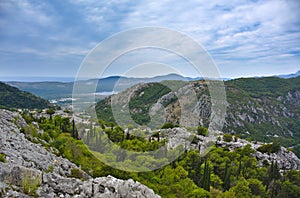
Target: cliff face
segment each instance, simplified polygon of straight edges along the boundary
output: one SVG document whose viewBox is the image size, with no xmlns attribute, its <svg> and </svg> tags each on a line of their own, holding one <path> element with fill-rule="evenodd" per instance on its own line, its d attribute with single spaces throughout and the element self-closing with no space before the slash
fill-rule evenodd
<svg viewBox="0 0 300 198">
<path fill-rule="evenodd" d="M 4 158 L 0 163 L 0 197 L 29 197 L 33 196 L 44 197 L 148 197 L 159 197 L 152 190 L 141 184 L 132 180 L 121 180 L 111 176 L 95 178 L 92 178 L 75 165 L 66 159 L 57 156 L 52 153 L 51 149 L 47 150 L 39 144 L 35 144 L 26 139 L 23 133 L 20 133 L 20 128 L 26 126 L 26 122 L 19 114 L 5 110 L 0 109 L 0 153 Z M 75 172 L 80 175 L 82 180 L 71 177 Z"/>
</svg>

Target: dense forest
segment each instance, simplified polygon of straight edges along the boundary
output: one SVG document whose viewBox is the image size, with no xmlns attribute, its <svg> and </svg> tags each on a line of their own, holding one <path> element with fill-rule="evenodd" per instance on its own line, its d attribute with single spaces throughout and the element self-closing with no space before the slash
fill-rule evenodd
<svg viewBox="0 0 300 198">
<path fill-rule="evenodd" d="M 80 137 L 80 126 L 76 127 L 74 122 L 67 117 L 55 116 L 48 119 L 43 117 L 37 118 L 25 112 L 23 116 L 28 123 L 36 121 L 44 133 L 39 133 L 35 127 L 30 125 L 22 129 L 27 138 L 50 149 L 50 147 L 56 148 L 56 154 L 67 158 L 76 164 L 81 166 L 82 170 L 94 177 L 112 175 L 118 178 L 125 179 L 131 178 L 140 182 L 151 188 L 158 194 L 164 197 L 222 197 L 226 198 L 243 197 L 300 197 L 300 171 L 293 170 L 280 172 L 278 165 L 275 161 L 269 164 L 266 160 L 261 168 L 258 165 L 257 159 L 252 155 L 254 151 L 250 145 L 231 151 L 227 148 L 221 148 L 216 145 L 207 155 L 200 157 L 198 151 L 194 150 L 187 150 L 176 160 L 165 166 L 153 171 L 145 172 L 128 172 L 115 169 L 103 163 L 95 156 L 95 152 L 101 153 L 103 151 L 91 151 Z M 109 137 L 111 142 L 115 144 L 130 150 L 141 151 L 153 150 L 165 144 L 166 140 L 160 140 L 158 134 L 153 134 L 153 137 L 149 139 L 142 138 L 125 132 L 121 127 L 99 120 L 96 127 L 91 125 L 90 129 L 86 135 L 93 137 L 88 140 L 100 143 L 106 141 L 105 137 Z M 70 176 L 82 179 L 84 179 L 80 170 L 73 169 Z M 114 149 L 110 149 L 111 155 L 117 160 L 122 161 L 114 151 Z M 205 128 L 200 128 L 199 132 L 205 135 Z M 268 150 L 270 146 L 266 146 L 260 149 Z M 151 161 L 145 161 L 145 163 L 151 163 Z"/>
<path fill-rule="evenodd" d="M 4 83 L 0 82 L 0 107 L 3 108 L 19 108 L 36 109 L 49 108 L 51 105 L 48 101 L 34 95 L 28 92 L 22 91 L 21 91 L 17 88 L 8 85 Z"/>
</svg>

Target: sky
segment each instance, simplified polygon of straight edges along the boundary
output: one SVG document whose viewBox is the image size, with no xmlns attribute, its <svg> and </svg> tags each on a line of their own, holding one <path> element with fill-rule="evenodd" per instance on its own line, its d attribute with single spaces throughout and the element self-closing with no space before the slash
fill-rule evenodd
<svg viewBox="0 0 300 198">
<path fill-rule="evenodd" d="M 207 51 L 217 67 L 222 78 L 231 78 L 257 76 L 264 76 L 294 73 L 300 69 L 300 0 L 234 0 L 228 1 L 214 0 L 210 1 L 192 0 L 179 1 L 163 0 L 156 1 L 152 0 L 135 1 L 131 0 L 50 0 L 1 0 L 0 5 L 0 79 L 16 79 L 20 77 L 54 77 L 59 78 L 76 76 L 85 58 L 100 42 L 117 34 L 134 28 L 149 27 L 155 27 L 168 28 L 189 36 Z M 183 60 L 177 57 L 166 63 L 158 59 L 151 60 L 151 57 L 167 57 L 164 50 L 138 50 L 114 62 L 115 67 L 111 67 L 105 74 L 106 76 L 131 74 L 148 76 L 177 71 L 184 76 L 199 77 L 192 69 L 188 69 Z M 124 64 L 130 65 L 134 58 L 133 68 L 139 68 L 135 73 Z M 140 59 L 140 55 L 136 58 L 133 54 L 141 54 L 149 57 Z M 109 50 L 117 50 L 118 45 L 113 45 Z M 169 52 L 168 56 L 175 56 Z M 136 60 L 141 60 L 138 64 Z"/>
</svg>

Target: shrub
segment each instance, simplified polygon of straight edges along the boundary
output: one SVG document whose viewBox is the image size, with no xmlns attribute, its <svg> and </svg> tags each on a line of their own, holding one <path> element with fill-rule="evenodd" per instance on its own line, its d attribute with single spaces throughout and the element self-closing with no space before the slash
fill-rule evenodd
<svg viewBox="0 0 300 198">
<path fill-rule="evenodd" d="M 230 134 L 224 134 L 223 139 L 225 142 L 231 142 L 232 140 L 232 135 Z"/>
<path fill-rule="evenodd" d="M 193 141 L 190 142 L 193 144 L 198 144 L 199 140 L 195 135 L 192 135 L 188 138 Z"/>
<path fill-rule="evenodd" d="M 49 135 L 47 132 L 44 132 L 41 137 L 41 138 L 47 142 L 49 142 L 51 137 Z"/>
<path fill-rule="evenodd" d="M 264 159 L 262 163 L 264 167 L 268 167 L 270 165 L 268 161 L 265 159 Z"/>
<path fill-rule="evenodd" d="M 5 154 L 0 153 L 0 162 L 6 163 L 4 162 L 6 162 L 6 158 Z"/>
<path fill-rule="evenodd" d="M 167 122 L 166 123 L 165 122 L 161 128 L 163 129 L 174 128 L 175 127 L 173 123 Z"/>
<path fill-rule="evenodd" d="M 48 173 L 52 173 L 54 170 L 54 166 L 52 165 L 51 164 L 45 172 Z"/>
<path fill-rule="evenodd" d="M 239 138 L 239 135 L 235 135 L 234 137 L 234 141 L 237 142 Z"/>
<path fill-rule="evenodd" d="M 75 168 L 72 168 L 71 171 L 70 177 L 76 178 L 79 179 L 84 180 L 84 176 L 83 172 L 79 169 Z"/>
<path fill-rule="evenodd" d="M 38 197 L 37 196 L 36 192 L 39 186 L 41 181 L 39 177 L 33 177 L 30 173 L 26 173 L 23 179 L 22 180 L 22 188 L 24 193 L 34 197 Z"/>
<path fill-rule="evenodd" d="M 279 151 L 280 151 L 281 147 L 279 143 L 280 142 L 274 141 L 273 143 L 269 144 L 265 144 L 259 147 L 257 150 L 263 153 L 275 153 Z"/>
<path fill-rule="evenodd" d="M 22 132 L 27 136 L 38 137 L 39 135 L 39 134 L 36 128 L 32 125 L 29 125 L 25 127 L 24 130 L 20 131 Z"/>
<path fill-rule="evenodd" d="M 198 135 L 206 136 L 208 133 L 208 129 L 204 127 L 199 126 L 198 125 L 197 130 Z"/>
</svg>

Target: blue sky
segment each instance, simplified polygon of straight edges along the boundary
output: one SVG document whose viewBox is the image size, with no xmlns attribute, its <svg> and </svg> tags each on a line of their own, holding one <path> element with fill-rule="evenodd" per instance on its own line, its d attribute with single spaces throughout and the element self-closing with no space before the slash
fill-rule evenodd
<svg viewBox="0 0 300 198">
<path fill-rule="evenodd" d="M 221 76 L 230 78 L 293 73 L 300 69 L 300 0 L 264 0 L 198 1 L 192 0 L 180 1 L 162 0 L 158 1 L 148 0 L 139 1 L 127 0 L 113 0 L 109 1 L 99 0 L 46 0 L 42 1 L 36 0 L 2 0 L 0 4 L 0 79 L 4 77 L 32 76 L 69 77 L 75 76 L 80 65 L 86 55 L 101 41 L 116 33 L 133 28 L 149 26 L 156 27 L 164 27 L 179 31 L 193 38 L 205 48 L 218 66 Z M 111 69 L 106 75 L 120 75 L 119 69 Z M 195 77 L 193 72 L 183 72 L 184 75 Z M 139 64 L 146 66 L 143 62 Z"/>
</svg>

